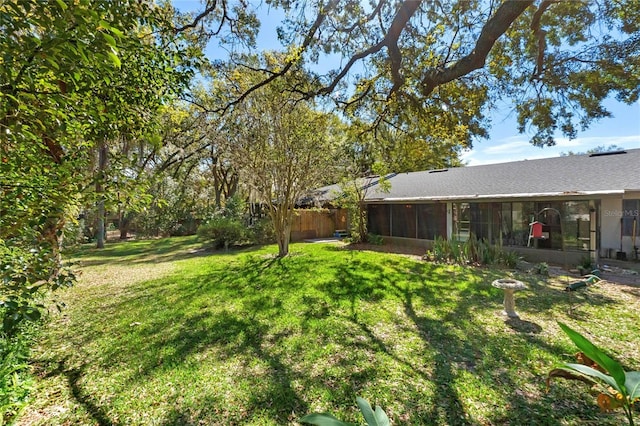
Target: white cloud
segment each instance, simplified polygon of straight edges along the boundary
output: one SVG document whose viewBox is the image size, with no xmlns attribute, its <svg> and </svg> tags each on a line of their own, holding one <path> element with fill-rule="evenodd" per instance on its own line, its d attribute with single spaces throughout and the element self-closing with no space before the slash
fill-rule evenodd
<svg viewBox="0 0 640 426">
<path fill-rule="evenodd" d="M 492 145 L 483 147 L 481 142 L 472 150 L 464 152 L 461 156 L 462 161 L 470 166 L 516 161 L 556 157 L 567 151 L 582 152 L 601 146 L 615 145 L 627 149 L 640 148 L 640 134 L 634 135 L 602 137 L 583 137 L 570 140 L 566 138 L 557 138 L 555 146 L 542 148 L 531 145 L 525 137 L 518 136 L 501 139 Z"/>
<path fill-rule="evenodd" d="M 519 153 L 527 150 L 531 146 L 528 142 L 524 140 L 518 140 L 508 141 L 511 139 L 517 139 L 515 138 L 507 138 L 506 141 L 500 144 L 491 146 L 483 150 L 484 153 L 489 154 L 504 154 Z"/>
<path fill-rule="evenodd" d="M 581 137 L 571 140 L 564 138 L 556 138 L 556 146 L 566 148 L 580 147 L 580 151 L 585 151 L 599 146 L 603 146 L 607 147 L 611 145 L 616 145 L 626 149 L 631 149 L 640 147 L 640 134 L 636 135 L 602 137 L 601 136 Z"/>
</svg>

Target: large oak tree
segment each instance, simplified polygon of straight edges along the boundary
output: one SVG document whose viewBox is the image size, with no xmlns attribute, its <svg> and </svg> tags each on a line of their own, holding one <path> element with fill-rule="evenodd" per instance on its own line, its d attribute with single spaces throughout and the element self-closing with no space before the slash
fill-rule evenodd
<svg viewBox="0 0 640 426">
<path fill-rule="evenodd" d="M 468 144 L 474 136 L 486 136 L 490 124 L 486 118 L 488 110 L 503 99 L 515 106 L 520 130 L 532 132 L 532 144 L 541 146 L 554 144 L 554 135 L 559 132 L 572 138 L 593 121 L 611 115 L 602 104 L 610 96 L 627 103 L 637 102 L 640 89 L 640 3 L 636 0 L 588 0 L 580 1 L 546 0 L 319 0 L 311 2 L 268 0 L 269 6 L 283 8 L 288 18 L 279 26 L 278 34 L 287 53 L 279 64 L 261 69 L 263 79 L 231 103 L 221 106 L 224 110 L 243 100 L 252 91 L 285 75 L 303 61 L 313 70 L 315 63 L 337 62 L 337 67 L 329 72 L 316 74 L 318 84 L 313 91 L 298 91 L 301 97 L 325 95 L 360 118 L 368 120 L 374 128 L 382 122 L 409 133 L 422 124 L 434 138 L 461 131 L 467 134 L 460 141 Z M 209 0 L 205 2 L 211 11 L 233 3 Z M 241 59 L 232 54 L 243 46 L 235 43 L 231 48 L 233 62 L 246 66 Z"/>
</svg>

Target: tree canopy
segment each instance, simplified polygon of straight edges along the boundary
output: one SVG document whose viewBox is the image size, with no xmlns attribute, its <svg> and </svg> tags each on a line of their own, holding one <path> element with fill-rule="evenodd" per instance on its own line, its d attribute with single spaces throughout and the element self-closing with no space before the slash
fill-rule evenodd
<svg viewBox="0 0 640 426">
<path fill-rule="evenodd" d="M 346 110 L 369 120 L 374 127 L 383 122 L 404 130 L 414 127 L 408 116 L 425 118 L 429 127 L 441 122 L 448 131 L 460 128 L 465 134 L 459 141 L 464 142 L 475 136 L 486 136 L 489 125 L 485 113 L 501 99 L 515 104 L 520 131 L 533 130 L 532 144 L 540 146 L 553 145 L 556 131 L 572 138 L 593 121 L 611 115 L 602 104 L 610 96 L 627 103 L 637 102 L 640 88 L 640 3 L 635 0 L 596 0 L 574 1 L 548 0 L 454 0 L 450 1 L 332 0 L 309 2 L 273 0 L 265 2 L 270 6 L 284 9 L 287 18 L 277 29 L 286 54 L 282 62 L 261 69 L 263 79 L 222 109 L 228 108 L 241 101 L 252 91 L 290 72 L 295 65 L 303 62 L 313 69 L 313 64 L 338 57 L 338 67 L 327 73 L 315 73 L 317 84 L 312 91 L 293 88 L 301 97 L 325 95 Z M 239 66 L 248 66 L 237 53 L 241 44 L 232 46 L 232 62 Z M 209 1 L 206 5 L 224 9 L 228 3 Z"/>
<path fill-rule="evenodd" d="M 0 150 L 0 264 L 3 287 L 0 299 L 0 308 L 6 308 L 5 329 L 36 312 L 31 305 L 33 293 L 42 288 L 56 288 L 69 282 L 60 271 L 59 242 L 64 224 L 92 183 L 106 181 L 106 169 L 94 172 L 96 148 L 117 142 L 124 157 L 131 153 L 132 140 L 149 140 L 157 109 L 184 91 L 200 58 L 198 46 L 190 43 L 186 33 L 176 31 L 172 7 L 156 5 L 153 1 L 120 1 L 60 0 L 49 2 L 25 0 L 9 0 L 0 4 Z M 130 177 L 129 162 L 114 161 L 113 171 L 121 171 L 121 177 Z M 126 179 L 116 179 L 121 186 Z"/>
<path fill-rule="evenodd" d="M 306 192 L 336 179 L 336 174 L 331 170 L 336 164 L 336 153 L 341 141 L 338 130 L 342 127 L 334 115 L 320 111 L 311 100 L 303 101 L 291 95 L 287 89 L 291 87 L 310 88 L 309 76 L 297 66 L 291 73 L 249 94 L 243 102 L 222 118 L 216 132 L 226 143 L 225 149 L 232 163 L 237 166 L 241 181 L 253 195 L 253 200 L 264 205 L 273 225 L 280 256 L 287 256 L 292 222 L 293 210 L 299 200 Z M 244 71 L 234 68 L 225 69 L 228 79 L 215 83 L 212 92 L 217 95 L 202 101 L 220 104 L 220 97 L 229 99 L 237 96 L 252 86 L 259 77 L 254 70 L 280 60 L 279 56 L 268 52 L 260 57 L 250 58 L 253 67 Z"/>
</svg>

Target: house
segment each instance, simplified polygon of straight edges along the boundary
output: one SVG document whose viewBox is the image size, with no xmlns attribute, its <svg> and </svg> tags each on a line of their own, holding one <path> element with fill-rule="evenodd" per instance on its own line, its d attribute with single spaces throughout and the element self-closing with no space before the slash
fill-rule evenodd
<svg viewBox="0 0 640 426">
<path fill-rule="evenodd" d="M 442 169 L 398 174 L 389 178 L 390 190 L 385 192 L 375 187 L 370 190 L 366 198 L 369 232 L 383 236 L 388 242 L 428 247 L 436 237 L 465 241 L 472 234 L 491 242 L 516 250 L 532 261 L 553 261 L 557 263 L 578 263 L 585 255 L 595 260 L 602 258 L 637 259 L 640 240 L 640 148 L 624 151 L 520 161 L 498 164 Z"/>
</svg>

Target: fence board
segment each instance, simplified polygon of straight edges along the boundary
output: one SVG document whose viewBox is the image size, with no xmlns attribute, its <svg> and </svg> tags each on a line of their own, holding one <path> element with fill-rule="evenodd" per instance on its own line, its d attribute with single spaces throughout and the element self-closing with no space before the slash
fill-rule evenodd
<svg viewBox="0 0 640 426">
<path fill-rule="evenodd" d="M 291 231 L 291 241 L 301 241 L 305 239 L 332 237 L 337 229 L 346 229 L 346 212 L 342 209 L 323 209 L 319 210 L 295 209 Z"/>
</svg>

